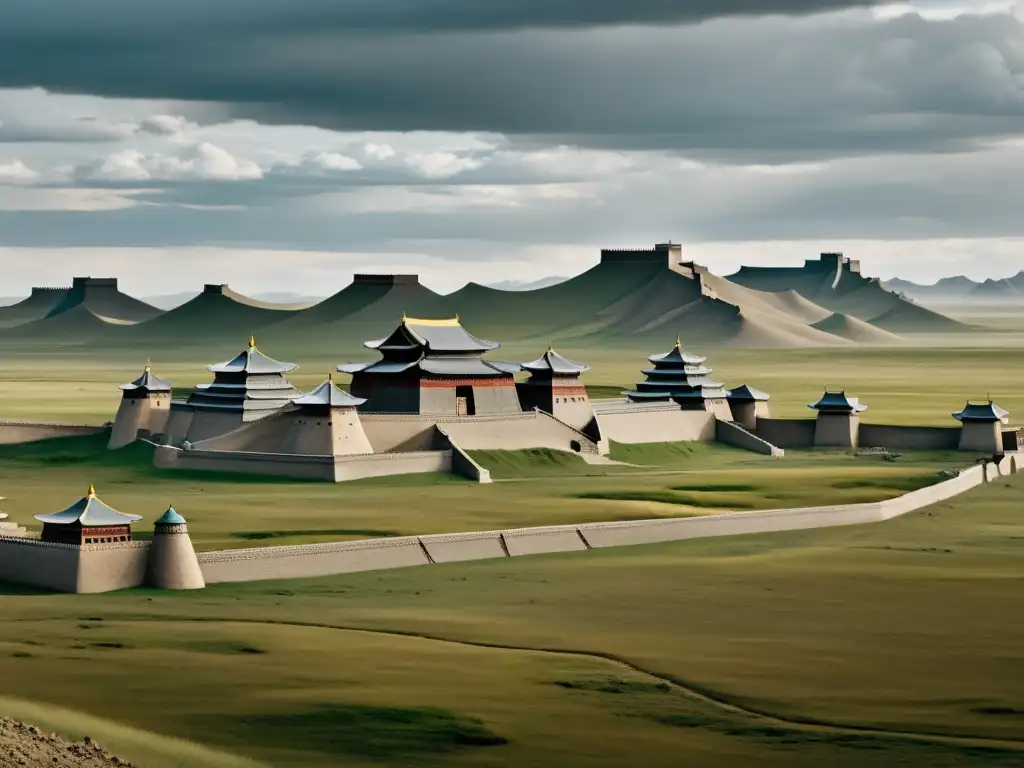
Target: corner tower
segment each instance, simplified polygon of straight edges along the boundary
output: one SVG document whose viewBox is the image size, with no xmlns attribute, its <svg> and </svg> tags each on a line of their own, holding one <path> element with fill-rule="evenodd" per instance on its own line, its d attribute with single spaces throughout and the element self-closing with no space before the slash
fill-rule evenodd
<svg viewBox="0 0 1024 768">
<path fill-rule="evenodd" d="M 329 456 L 371 454 L 373 450 L 360 422 L 357 408 L 367 402 L 364 398 L 353 397 L 336 386 L 331 374 L 329 378 L 309 394 L 295 400 L 293 405 L 299 408 L 281 446 L 281 453 L 301 455 Z"/>
<path fill-rule="evenodd" d="M 155 522 L 152 542 L 146 566 L 145 583 L 149 586 L 160 589 L 179 590 L 200 589 L 205 587 L 205 581 L 195 552 L 188 533 L 186 520 L 170 506 L 165 513 Z"/>
<path fill-rule="evenodd" d="M 136 441 L 140 429 L 152 433 L 164 432 L 169 417 L 172 394 L 172 382 L 155 377 L 148 362 L 141 376 L 128 384 L 121 385 L 122 397 L 112 428 L 108 449 L 116 449 Z"/>
<path fill-rule="evenodd" d="M 580 380 L 580 376 L 591 368 L 587 365 L 577 363 L 559 354 L 550 344 L 544 354 L 534 361 L 521 364 L 521 369 L 528 372 L 531 377 L 517 385 L 521 403 L 524 410 L 539 408 L 572 427 L 582 431 L 594 418 L 594 412 L 585 387 Z"/>
<path fill-rule="evenodd" d="M 846 396 L 845 391 L 833 392 L 826 390 L 817 402 L 808 405 L 808 407 L 817 411 L 814 445 L 818 447 L 831 447 L 854 448 L 858 447 L 859 426 L 859 415 L 866 410 L 867 406 L 860 403 L 858 399 Z"/>
<path fill-rule="evenodd" d="M 962 410 L 951 414 L 956 419 L 962 423 L 959 450 L 989 453 L 997 453 L 1003 450 L 1001 426 L 1007 423 L 1008 412 L 990 400 L 980 404 L 968 402 Z"/>
</svg>

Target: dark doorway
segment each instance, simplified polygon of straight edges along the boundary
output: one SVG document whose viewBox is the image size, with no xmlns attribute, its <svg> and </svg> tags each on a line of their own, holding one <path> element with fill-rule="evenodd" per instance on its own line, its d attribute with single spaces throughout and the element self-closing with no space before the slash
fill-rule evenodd
<svg viewBox="0 0 1024 768">
<path fill-rule="evenodd" d="M 476 414 L 474 392 L 472 386 L 456 386 L 455 390 L 456 402 L 456 411 L 457 415 L 472 416 Z"/>
<path fill-rule="evenodd" d="M 582 448 L 581 444 L 576 440 L 572 440 L 570 443 L 570 447 L 572 451 L 577 453 L 581 452 Z"/>
</svg>

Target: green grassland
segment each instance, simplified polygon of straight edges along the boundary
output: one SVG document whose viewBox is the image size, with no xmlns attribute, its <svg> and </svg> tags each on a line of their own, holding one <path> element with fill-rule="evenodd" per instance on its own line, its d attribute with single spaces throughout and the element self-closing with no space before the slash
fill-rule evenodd
<svg viewBox="0 0 1024 768">
<path fill-rule="evenodd" d="M 138 590 L 98 596 L 52 596 L 9 588 L 0 598 L 5 628 L 0 650 L 5 709 L 30 698 L 281 766 L 391 765 L 798 766 L 1015 766 L 1024 763 L 1024 623 L 1015 607 L 1023 604 L 1024 478 L 1017 477 L 889 523 L 422 568 L 297 581 L 213 586 L 196 595 Z M 110 746 L 141 761 L 152 747 L 147 740 L 112 737 Z M 53 714 L 48 726 L 79 737 L 84 726 Z M 219 757 L 197 758 L 188 765 L 216 765 Z"/>
</svg>

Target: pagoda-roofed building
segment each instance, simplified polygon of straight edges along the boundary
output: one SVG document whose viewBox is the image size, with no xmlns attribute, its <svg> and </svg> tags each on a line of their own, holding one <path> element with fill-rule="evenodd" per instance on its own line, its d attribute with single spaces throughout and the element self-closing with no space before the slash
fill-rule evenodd
<svg viewBox="0 0 1024 768">
<path fill-rule="evenodd" d="M 833 447 L 854 448 L 858 447 L 859 429 L 859 415 L 869 407 L 861 403 L 858 398 L 846 396 L 845 391 L 830 391 L 826 389 L 820 398 L 814 403 L 808 404 L 809 408 L 817 411 L 814 445 L 822 447 Z"/>
<path fill-rule="evenodd" d="M 549 344 L 547 349 L 537 360 L 519 364 L 520 371 L 529 372 L 529 378 L 517 384 L 521 407 L 525 410 L 536 408 L 551 414 L 561 421 L 579 430 L 584 430 L 594 419 L 594 412 L 585 387 L 580 379 L 582 374 L 590 370 L 590 366 L 572 361 L 560 354 Z"/>
<path fill-rule="evenodd" d="M 67 508 L 56 513 L 35 515 L 35 519 L 43 523 L 41 540 L 47 542 L 79 545 L 123 542 L 131 540 L 131 524 L 142 519 L 139 515 L 122 513 L 108 506 L 97 497 L 94 486 L 90 485 L 86 495 Z"/>
<path fill-rule="evenodd" d="M 959 450 L 979 451 L 989 453 L 998 453 L 1004 449 L 1002 426 L 1008 423 L 1008 411 L 995 404 L 992 400 L 982 403 L 967 402 L 963 409 L 950 415 L 962 423 Z"/>
<path fill-rule="evenodd" d="M 357 408 L 367 402 L 364 398 L 355 397 L 340 389 L 333 381 L 333 374 L 309 394 L 295 400 L 293 406 L 298 409 L 292 416 L 292 422 L 280 449 L 281 453 L 299 455 L 346 455 L 371 454 L 373 450 L 360 422 Z"/>
<path fill-rule="evenodd" d="M 483 360 L 482 355 L 500 347 L 498 343 L 477 338 L 464 329 L 457 316 L 449 319 L 423 319 L 404 316 L 400 325 L 388 337 L 365 342 L 364 346 L 380 353 L 382 359 L 376 362 L 340 364 L 336 370 L 352 375 L 350 391 L 353 396 L 367 400 L 361 410 L 383 413 L 408 413 L 443 416 L 512 413 L 522 412 L 512 375 L 519 370 L 519 365 Z"/>
<path fill-rule="evenodd" d="M 131 382 L 121 385 L 122 397 L 113 424 L 107 449 L 115 449 L 134 442 L 138 437 L 141 429 L 149 434 L 162 432 L 166 427 L 170 411 L 172 392 L 172 383 L 153 374 L 151 366 L 148 361 L 142 374 Z"/>
<path fill-rule="evenodd" d="M 682 348 L 681 339 L 677 337 L 673 348 L 667 353 L 647 357 L 654 367 L 642 369 L 645 380 L 637 383 L 635 390 L 622 392 L 628 400 L 635 403 L 676 402 L 683 410 L 704 410 L 711 411 L 721 418 L 731 421 L 732 415 L 728 408 L 727 393 L 722 384 L 709 378 L 712 369 L 704 365 L 707 358 L 687 353 Z"/>
<path fill-rule="evenodd" d="M 757 419 L 771 417 L 768 408 L 769 394 L 744 384 L 727 391 L 727 398 L 733 420 L 748 430 L 752 431 L 756 430 Z"/>
<path fill-rule="evenodd" d="M 184 403 L 173 403 L 172 410 L 188 414 L 179 419 L 173 412 L 168 427 L 168 433 L 193 443 L 226 433 L 244 424 L 261 419 L 287 406 L 303 394 L 285 379 L 285 374 L 297 369 L 297 364 L 276 361 L 259 351 L 254 340 L 251 336 L 247 348 L 227 362 L 206 366 L 214 375 L 213 383 L 197 385 Z"/>
</svg>

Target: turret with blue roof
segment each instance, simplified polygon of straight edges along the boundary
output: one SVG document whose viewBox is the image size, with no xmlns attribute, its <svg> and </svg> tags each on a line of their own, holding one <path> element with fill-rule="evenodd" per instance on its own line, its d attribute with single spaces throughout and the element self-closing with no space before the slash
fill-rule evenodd
<svg viewBox="0 0 1024 768">
<path fill-rule="evenodd" d="M 833 391 L 826 389 L 816 402 L 808 404 L 809 408 L 817 411 L 814 445 L 820 447 L 857 448 L 859 441 L 859 415 L 867 410 L 867 406 L 859 402 L 857 398 L 847 396 L 845 390 Z"/>
<path fill-rule="evenodd" d="M 138 515 L 123 513 L 112 508 L 98 498 L 94 486 L 90 485 L 87 494 L 73 504 L 59 512 L 34 515 L 35 519 L 43 523 L 41 540 L 45 542 L 62 543 L 79 545 L 86 544 L 99 544 L 131 541 L 131 524 L 143 518 Z"/>
<path fill-rule="evenodd" d="M 1004 451 L 1004 426 L 1008 421 L 1008 412 L 989 399 L 985 402 L 977 403 L 967 402 L 962 410 L 950 414 L 962 424 L 959 445 L 960 450 L 975 451 L 994 454 Z M 1005 428 L 1006 435 L 1011 438 L 1012 448 L 1016 449 L 1018 429 Z"/>
<path fill-rule="evenodd" d="M 154 533 L 146 567 L 145 582 L 148 586 L 163 589 L 199 589 L 205 587 L 205 580 L 189 536 L 186 519 L 170 506 L 154 524 Z"/>
</svg>

